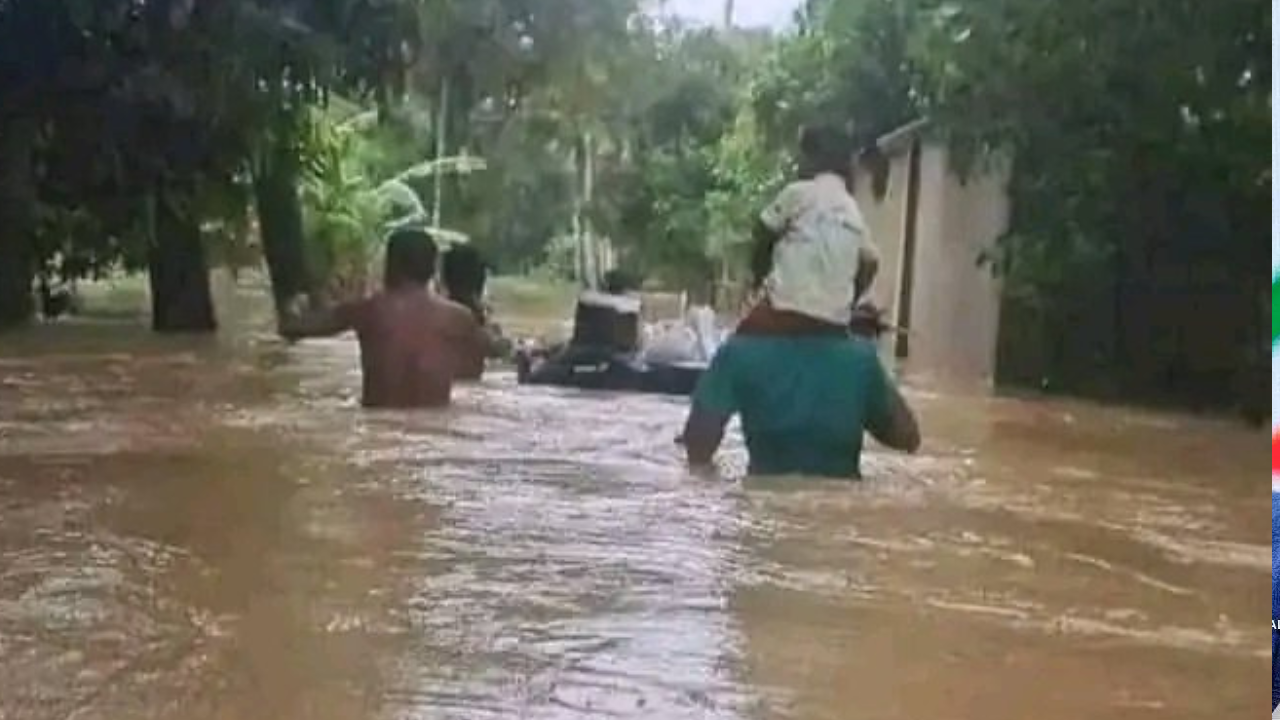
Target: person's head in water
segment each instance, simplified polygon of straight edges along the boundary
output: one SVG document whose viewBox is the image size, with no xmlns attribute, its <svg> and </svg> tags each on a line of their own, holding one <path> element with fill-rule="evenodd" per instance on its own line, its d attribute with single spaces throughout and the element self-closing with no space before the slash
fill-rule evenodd
<svg viewBox="0 0 1280 720">
<path fill-rule="evenodd" d="M 488 267 L 479 251 L 471 245 L 462 244 L 455 246 L 444 253 L 442 263 L 442 278 L 450 299 L 471 309 L 478 314 L 482 312 L 482 300 L 487 280 Z"/>
<path fill-rule="evenodd" d="M 848 134 L 830 126 L 807 126 L 800 132 L 799 145 L 799 173 L 802 178 L 812 178 L 820 174 L 833 174 L 843 178 L 848 184 L 851 179 L 853 171 L 853 144 Z"/>
<path fill-rule="evenodd" d="M 437 248 L 429 233 L 424 230 L 412 228 L 403 228 L 393 231 L 388 239 L 385 262 L 384 279 L 385 287 L 389 289 L 427 285 L 435 275 L 437 256 Z"/>
</svg>

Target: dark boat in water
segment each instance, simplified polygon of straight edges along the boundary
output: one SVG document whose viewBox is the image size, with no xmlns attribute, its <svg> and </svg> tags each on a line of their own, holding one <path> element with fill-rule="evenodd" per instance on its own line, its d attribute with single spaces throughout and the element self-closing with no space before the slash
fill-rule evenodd
<svg viewBox="0 0 1280 720">
<path fill-rule="evenodd" d="M 573 337 L 566 346 L 549 350 L 523 348 L 514 353 L 519 384 L 569 387 L 581 389 L 684 396 L 692 394 L 707 364 L 690 357 L 670 357 L 661 362 L 653 360 L 652 353 L 641 352 L 639 338 L 640 303 L 638 298 L 619 293 L 587 291 L 579 299 L 575 315 Z"/>
<path fill-rule="evenodd" d="M 517 380 L 520 384 L 560 386 L 582 389 L 686 396 L 691 395 L 706 367 L 706 363 L 647 363 L 637 355 L 593 353 L 586 349 L 567 348 L 559 353 L 545 356 L 526 350 L 516 351 Z"/>
<path fill-rule="evenodd" d="M 573 337 L 567 344 L 550 349 L 522 348 L 514 352 L 519 384 L 570 387 L 579 389 L 687 396 L 693 393 L 720 341 L 713 311 L 709 307 L 690 311 L 685 320 L 686 341 L 677 343 L 675 349 L 660 349 L 661 340 L 642 350 L 640 340 L 640 300 L 623 292 L 587 292 L 579 297 L 575 315 Z M 905 332 L 886 322 L 882 312 L 872 305 L 864 304 L 854 308 L 847 331 L 850 335 L 876 339 L 887 333 Z"/>
</svg>

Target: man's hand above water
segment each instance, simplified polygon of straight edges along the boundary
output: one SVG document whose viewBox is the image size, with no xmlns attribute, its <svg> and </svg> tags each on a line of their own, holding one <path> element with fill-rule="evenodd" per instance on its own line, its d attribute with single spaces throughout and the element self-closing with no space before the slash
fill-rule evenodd
<svg viewBox="0 0 1280 720">
<path fill-rule="evenodd" d="M 327 337 L 340 334 L 350 329 L 353 325 L 352 319 L 355 305 L 351 303 L 335 306 L 317 304 L 305 295 L 297 295 L 281 309 L 278 318 L 278 332 L 285 339 L 293 341 L 314 337 Z"/>
</svg>

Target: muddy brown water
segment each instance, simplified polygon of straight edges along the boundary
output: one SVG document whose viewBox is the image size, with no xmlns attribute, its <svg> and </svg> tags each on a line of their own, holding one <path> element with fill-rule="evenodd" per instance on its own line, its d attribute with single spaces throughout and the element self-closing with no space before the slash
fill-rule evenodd
<svg viewBox="0 0 1280 720">
<path fill-rule="evenodd" d="M 866 459 L 868 481 L 742 480 L 742 445 L 732 440 L 721 478 L 690 477 L 671 442 L 686 409 L 682 400 L 521 388 L 504 372 L 461 390 L 452 411 L 377 414 L 359 409 L 356 348 L 349 338 L 287 346 L 272 339 L 260 312 L 213 340 L 162 339 L 127 325 L 77 322 L 0 338 L 0 716 L 3 720 L 509 718 L 1089 720 L 1263 717 L 1268 660 L 1264 437 L 1231 424 L 1067 403 L 996 399 L 909 382 L 928 436 L 924 453 L 907 459 L 873 449 Z"/>
</svg>

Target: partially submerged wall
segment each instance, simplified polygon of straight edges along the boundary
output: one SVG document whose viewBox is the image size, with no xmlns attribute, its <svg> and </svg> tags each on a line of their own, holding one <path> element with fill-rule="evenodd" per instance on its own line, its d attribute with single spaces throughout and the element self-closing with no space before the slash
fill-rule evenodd
<svg viewBox="0 0 1280 720">
<path fill-rule="evenodd" d="M 925 145 L 921 165 L 921 194 L 913 292 L 911 368 L 960 380 L 991 382 L 995 376 L 996 348 L 1000 325 L 1000 286 L 988 267 L 980 266 L 979 260 L 1007 228 L 1009 209 L 1006 166 L 995 165 L 964 180 L 953 171 L 947 149 L 936 145 Z"/>
<path fill-rule="evenodd" d="M 914 372 L 966 382 L 990 382 L 994 377 L 1000 321 L 1000 284 L 978 260 L 1008 226 L 1007 164 L 993 164 L 963 180 L 953 169 L 947 149 L 941 144 L 899 137 L 887 148 L 889 173 L 880 195 L 871 173 L 859 168 L 854 191 L 869 231 L 881 254 L 881 267 L 872 296 L 896 323 L 908 326 L 908 342 L 897 349 L 906 352 L 906 365 Z M 913 148 L 920 152 L 915 207 L 909 207 Z M 916 221 L 914 243 L 908 243 L 909 219 L 913 209 Z M 895 344 L 887 339 L 885 348 L 891 354 Z"/>
</svg>

